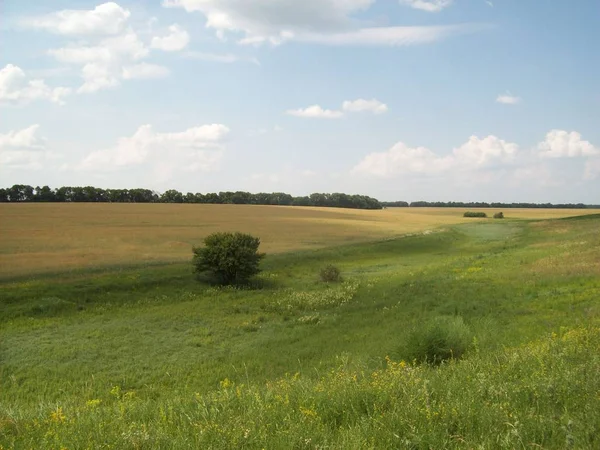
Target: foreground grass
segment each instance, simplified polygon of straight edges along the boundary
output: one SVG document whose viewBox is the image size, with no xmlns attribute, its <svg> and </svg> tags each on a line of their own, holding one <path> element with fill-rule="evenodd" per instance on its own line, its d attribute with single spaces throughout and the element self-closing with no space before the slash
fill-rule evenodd
<svg viewBox="0 0 600 450">
<path fill-rule="evenodd" d="M 600 377 L 600 328 L 587 328 L 556 334 L 528 345 L 491 354 L 475 352 L 470 359 L 436 368 L 389 361 L 381 370 L 349 366 L 343 359 L 340 366 L 316 378 L 305 378 L 297 374 L 259 385 L 237 384 L 225 378 L 218 389 L 208 393 L 183 394 L 178 392 L 160 401 L 131 390 L 124 391 L 117 385 L 97 398 L 71 399 L 58 405 L 40 405 L 34 413 L 24 416 L 18 411 L 4 415 L 2 425 L 7 446 L 17 442 L 25 448 L 329 448 L 352 449 L 379 448 L 565 448 L 593 449 L 600 447 Z"/>
<path fill-rule="evenodd" d="M 104 270 L 19 280 L 0 285 L 0 444 L 6 448 L 458 448 L 597 448 L 600 427 L 599 344 L 600 242 L 598 217 L 579 220 L 469 223 L 432 233 L 372 243 L 270 256 L 265 262 L 265 272 L 253 290 L 217 289 L 194 281 L 188 265 L 153 266 L 118 270 Z M 464 360 L 433 368 L 402 362 L 402 346 L 411 328 L 437 316 L 460 315 L 471 329 L 475 342 Z M 329 262 L 341 266 L 346 282 L 327 286 L 317 281 L 318 269 Z"/>
</svg>

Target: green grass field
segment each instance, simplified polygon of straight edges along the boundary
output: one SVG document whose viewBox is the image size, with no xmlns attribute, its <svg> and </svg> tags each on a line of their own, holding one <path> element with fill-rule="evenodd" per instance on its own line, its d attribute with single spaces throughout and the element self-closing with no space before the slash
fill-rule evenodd
<svg viewBox="0 0 600 450">
<path fill-rule="evenodd" d="M 255 222 L 247 231 L 276 230 L 266 240 L 271 247 L 258 280 L 248 289 L 218 288 L 194 280 L 188 256 L 163 254 L 155 260 L 115 258 L 130 224 L 115 221 L 108 234 L 121 236 L 108 255 L 77 271 L 35 262 L 27 277 L 27 259 L 18 259 L 19 269 L 10 270 L 7 255 L 26 254 L 24 246 L 2 241 L 5 280 L 0 283 L 0 448 L 47 449 L 140 449 L 171 448 L 234 449 L 494 448 L 600 449 L 600 215 L 544 220 L 522 211 L 503 221 L 462 219 L 462 211 L 423 211 L 402 229 L 398 218 L 410 211 L 353 212 L 324 210 L 311 212 L 274 207 L 276 221 Z M 473 336 L 465 358 L 435 367 L 407 360 L 405 344 L 411 332 L 433 318 L 461 316 Z M 61 253 L 80 252 L 86 235 L 79 220 L 80 244 L 66 240 L 45 251 L 59 262 Z M 318 280 L 319 268 L 330 263 L 342 268 L 343 283 L 325 285 Z M 52 232 L 38 225 L 41 237 L 30 237 L 32 253 Z M 90 235 L 98 236 L 103 224 L 100 213 L 90 222 Z M 309 222 L 312 228 L 283 228 L 289 222 Z M 41 219 L 21 221 L 33 228 Z M 197 235 L 180 238 L 187 246 Z M 137 246 L 154 247 L 140 237 Z M 90 241 L 90 254 L 102 246 Z M 329 234 L 339 237 L 328 245 Z"/>
</svg>

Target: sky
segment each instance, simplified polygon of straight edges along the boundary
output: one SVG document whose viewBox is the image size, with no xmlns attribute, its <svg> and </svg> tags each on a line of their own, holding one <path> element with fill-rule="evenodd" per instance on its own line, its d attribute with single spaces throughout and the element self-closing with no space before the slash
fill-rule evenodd
<svg viewBox="0 0 600 450">
<path fill-rule="evenodd" d="M 224 191 L 287 192 L 297 196 L 326 191 L 369 195 L 381 200 L 600 203 L 600 1 L 591 0 L 135 0 L 108 2 L 79 0 L 1 0 L 0 5 L 0 185 L 96 186 L 106 188 L 143 188 L 203 193 Z"/>
</svg>

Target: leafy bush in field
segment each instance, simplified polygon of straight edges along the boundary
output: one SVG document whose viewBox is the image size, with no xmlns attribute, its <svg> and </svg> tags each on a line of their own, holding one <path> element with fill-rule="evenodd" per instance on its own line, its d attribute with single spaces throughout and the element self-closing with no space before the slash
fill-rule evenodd
<svg viewBox="0 0 600 450">
<path fill-rule="evenodd" d="M 221 284 L 226 285 L 246 283 L 251 277 L 260 273 L 259 263 L 265 255 L 257 251 L 260 244 L 260 239 L 247 234 L 222 232 L 209 235 L 204 240 L 204 247 L 193 247 L 193 265 L 197 273 L 209 273 Z"/>
<path fill-rule="evenodd" d="M 459 359 L 467 349 L 471 341 L 472 337 L 469 329 L 460 316 L 441 316 L 434 319 L 422 326 L 415 328 L 410 334 L 406 343 L 405 351 L 407 359 L 413 361 L 437 364 L 450 359 Z"/>
<path fill-rule="evenodd" d="M 326 282 L 337 282 L 341 281 L 341 273 L 338 267 L 330 264 L 321 269 L 320 273 L 320 277 L 321 281 Z"/>
<path fill-rule="evenodd" d="M 504 215 L 503 212 L 497 212 L 499 213 L 495 213 L 493 217 L 495 218 L 493 219 L 504 219 Z"/>
<path fill-rule="evenodd" d="M 486 218 L 487 216 L 488 215 L 484 212 L 475 212 L 467 211 L 469 212 L 465 212 L 463 216 L 469 218 Z"/>
</svg>

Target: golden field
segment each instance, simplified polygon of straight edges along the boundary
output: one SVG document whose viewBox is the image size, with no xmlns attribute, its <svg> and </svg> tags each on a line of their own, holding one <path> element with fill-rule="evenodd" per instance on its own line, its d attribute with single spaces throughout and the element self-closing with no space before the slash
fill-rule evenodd
<svg viewBox="0 0 600 450">
<path fill-rule="evenodd" d="M 216 231 L 241 231 L 259 236 L 262 242 L 261 250 L 270 253 L 316 248 L 385 238 L 478 219 L 463 219 L 464 208 L 391 208 L 373 211 L 321 208 L 244 205 L 166 204 L 109 204 L 69 203 L 49 204 L 24 203 L 20 204 L 0 204 L 0 278 L 46 272 L 55 272 L 88 267 L 166 261 L 181 261 L 191 258 L 191 247 L 200 244 L 205 236 Z M 546 219 L 596 213 L 600 210 L 511 209 L 503 211 L 508 219 Z M 488 215 L 497 211 L 489 210 Z"/>
</svg>

